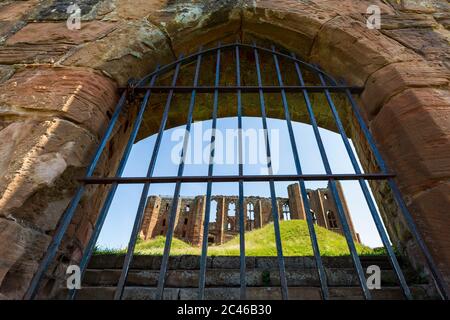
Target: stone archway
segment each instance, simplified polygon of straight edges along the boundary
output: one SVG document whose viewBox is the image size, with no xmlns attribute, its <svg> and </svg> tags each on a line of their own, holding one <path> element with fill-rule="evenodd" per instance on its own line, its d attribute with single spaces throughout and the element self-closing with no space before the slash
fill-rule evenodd
<svg viewBox="0 0 450 320">
<path fill-rule="evenodd" d="M 190 53 L 200 45 L 207 46 L 220 41 L 235 40 L 237 36 L 243 41 L 267 41 L 292 51 L 305 60 L 317 63 L 326 71 L 354 85 L 366 85 L 359 101 L 374 137 L 387 163 L 398 175 L 397 181 L 420 230 L 442 271 L 448 277 L 450 239 L 447 231 L 450 221 L 446 209 L 449 204 L 450 147 L 448 66 L 441 40 L 449 33 L 432 13 L 446 10 L 443 3 L 424 9 L 405 3 L 374 1 L 345 2 L 319 1 L 223 1 L 175 2 L 118 0 L 100 1 L 85 17 L 88 21 L 77 36 L 62 30 L 64 16 L 57 18 L 43 4 L 35 12 L 28 8 L 17 9 L 39 18 L 20 29 L 12 29 L 6 36 L 5 48 L 0 53 L 1 64 L 15 64 L 16 68 L 0 86 L 0 96 L 3 114 L 0 119 L 0 139 L 9 143 L 1 145 L 0 221 L 1 239 L 15 244 L 0 253 L 0 293 L 7 297 L 18 298 L 23 294 L 61 214 L 68 203 L 75 187 L 74 177 L 81 176 L 117 99 L 117 85 L 123 86 L 130 77 L 138 78 L 149 72 L 158 63 L 167 63 L 183 52 Z M 89 237 L 96 217 L 94 212 L 101 202 L 101 197 L 95 196 L 95 203 L 87 201 L 94 193 L 89 191 L 71 227 L 72 238 L 65 241 L 63 248 L 72 254 L 62 255 L 57 260 L 62 264 L 79 259 L 81 250 Z M 382 31 L 366 29 L 364 15 L 368 5 L 376 2 L 384 14 Z M 111 172 L 120 157 L 121 139 L 115 139 L 109 147 L 100 171 L 104 174 Z M 404 26 L 412 21 L 431 32 L 432 42 L 420 46 L 416 41 L 427 41 L 411 36 L 411 30 Z M 123 135 L 116 135 L 125 139 L 130 121 L 121 119 Z M 47 38 L 35 39 L 35 31 L 45 27 Z M 6 52 L 22 49 L 29 55 L 8 56 Z M 366 146 L 357 144 L 358 154 L 363 153 Z M 56 43 L 59 51 L 47 47 L 49 43 Z M 399 225 L 393 225 L 391 232 L 401 232 Z M 435 48 L 432 53 L 422 50 L 424 46 Z M 16 20 L 25 19 L 17 13 Z M 365 167 L 372 166 L 368 158 Z M 66 48 L 61 43 L 71 43 Z"/>
</svg>

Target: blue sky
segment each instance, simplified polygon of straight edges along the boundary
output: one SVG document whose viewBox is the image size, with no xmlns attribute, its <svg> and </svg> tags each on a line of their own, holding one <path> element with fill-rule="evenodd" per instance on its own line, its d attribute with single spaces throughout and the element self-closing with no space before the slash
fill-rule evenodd
<svg viewBox="0 0 450 320">
<path fill-rule="evenodd" d="M 121 248 L 127 245 L 136 213 L 143 186 L 138 184 L 119 186 L 98 241 L 98 246 L 112 248 Z M 341 181 L 342 186 L 356 230 L 359 234 L 363 243 L 372 247 L 381 246 L 381 242 L 359 185 L 358 181 Z M 273 167 L 278 169 L 278 174 L 296 174 L 286 122 L 278 119 L 268 119 L 268 131 L 273 157 Z M 311 126 L 306 124 L 293 122 L 293 127 L 303 173 L 308 174 L 321 174 L 325 173 L 320 155 Z M 353 169 L 340 136 L 332 131 L 320 129 L 320 131 L 333 173 L 354 173 Z M 178 165 L 172 161 L 172 150 L 180 145 L 179 132 L 186 126 L 165 130 L 156 165 L 154 176 L 173 176 L 177 174 Z M 124 172 L 123 176 L 134 177 L 145 176 L 155 141 L 156 134 L 140 141 L 134 145 Z M 200 150 L 209 151 L 209 141 L 211 121 L 195 122 L 191 128 L 190 142 L 195 139 L 195 143 L 189 143 L 188 148 L 193 156 Z M 270 196 L 268 183 L 258 182 L 244 183 L 244 196 Z M 244 157 L 244 174 L 266 174 L 266 163 L 262 160 L 255 164 L 250 164 L 249 160 L 256 155 L 245 152 Z M 238 195 L 238 183 L 213 183 L 213 194 L 232 195 Z M 182 184 L 181 196 L 194 196 L 206 193 L 206 183 Z M 207 175 L 208 166 L 206 161 L 201 164 L 187 163 L 183 175 Z M 237 160 L 232 164 L 218 164 L 214 166 L 214 175 L 233 175 L 238 173 Z M 148 195 L 173 195 L 174 184 L 152 184 Z M 222 118 L 218 120 L 217 129 L 225 136 L 225 128 L 237 128 L 237 118 Z M 261 118 L 243 117 L 243 129 L 262 129 L 262 123 Z M 276 196 L 287 197 L 287 186 L 294 182 L 276 182 Z M 327 186 L 325 181 L 306 181 L 306 187 L 313 189 Z M 215 150 L 217 155 L 221 152 L 225 156 L 232 151 L 230 147 Z M 262 149 L 258 149 L 261 155 L 265 155 L 264 143 L 259 143 Z M 249 145 L 244 143 L 244 149 L 248 150 Z M 204 139 L 197 139 L 204 133 Z"/>
</svg>

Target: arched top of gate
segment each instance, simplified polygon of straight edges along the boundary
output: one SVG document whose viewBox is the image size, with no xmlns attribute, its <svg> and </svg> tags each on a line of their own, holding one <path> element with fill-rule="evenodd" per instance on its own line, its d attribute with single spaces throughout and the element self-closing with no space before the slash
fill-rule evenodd
<svg viewBox="0 0 450 320">
<path fill-rule="evenodd" d="M 332 86 L 338 86 L 338 82 L 333 77 L 322 70 L 317 66 L 306 62 L 296 58 L 294 54 L 290 55 L 278 51 L 274 48 L 270 49 L 254 45 L 239 43 L 234 43 L 230 44 L 220 44 L 215 47 L 202 50 L 201 49 L 197 52 L 185 57 L 181 57 L 168 64 L 156 68 L 156 70 L 140 79 L 135 83 L 134 87 L 144 86 L 152 77 L 161 75 L 170 71 L 180 64 L 181 66 L 189 63 L 195 60 L 200 56 L 204 56 L 216 54 L 219 50 L 223 51 L 230 50 L 237 48 L 249 49 L 274 55 L 276 56 L 293 62 L 313 73 L 317 75 L 322 75 L 325 81 Z"/>
</svg>

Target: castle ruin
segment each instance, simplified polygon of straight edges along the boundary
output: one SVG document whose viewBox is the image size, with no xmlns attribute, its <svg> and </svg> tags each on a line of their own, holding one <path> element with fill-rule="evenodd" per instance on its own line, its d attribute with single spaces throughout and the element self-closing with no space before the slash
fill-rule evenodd
<svg viewBox="0 0 450 320">
<path fill-rule="evenodd" d="M 239 234 L 238 197 L 234 196 L 212 195 L 211 218 L 209 224 L 208 243 L 218 245 L 225 243 Z M 201 246 L 203 239 L 203 232 L 205 212 L 205 194 L 194 197 L 180 197 L 178 201 L 175 223 L 174 236 L 195 246 Z M 344 235 L 335 202 L 331 196 L 331 192 L 328 187 L 314 190 L 307 189 L 308 196 L 313 222 L 317 225 Z M 168 196 L 150 196 L 147 202 L 144 219 L 140 233 L 141 239 L 146 240 L 154 238 L 160 235 L 165 236 L 168 230 L 168 221 L 173 198 Z M 249 231 L 260 228 L 272 221 L 271 198 L 251 196 L 244 198 L 244 211 L 245 230 Z M 305 212 L 299 186 L 297 183 L 288 186 L 288 198 L 277 197 L 278 214 L 280 220 L 306 219 Z M 355 230 L 340 183 L 338 185 L 339 195 L 342 201 L 346 217 L 354 240 L 360 242 L 359 234 Z"/>
</svg>

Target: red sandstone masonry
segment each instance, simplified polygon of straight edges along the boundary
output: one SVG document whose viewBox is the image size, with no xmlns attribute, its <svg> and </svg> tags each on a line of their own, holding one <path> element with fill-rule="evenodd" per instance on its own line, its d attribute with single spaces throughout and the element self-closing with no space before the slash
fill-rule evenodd
<svg viewBox="0 0 450 320">
<path fill-rule="evenodd" d="M 40 209 L 43 203 L 26 191 L 14 193 L 7 205 L 34 217 L 40 226 L 54 226 L 72 196 L 74 177 L 82 173 L 95 141 L 91 136 L 100 137 L 108 119 L 106 113 L 113 107 L 117 99 L 114 82 L 123 86 L 129 77 L 139 77 L 150 71 L 156 64 L 169 62 L 182 51 L 191 52 L 201 45 L 211 44 L 221 39 L 233 40 L 240 36 L 249 41 L 255 38 L 269 40 L 319 64 L 327 71 L 353 85 L 366 85 L 361 107 L 371 122 L 371 129 L 385 159 L 392 170 L 398 173 L 397 180 L 420 229 L 442 270 L 450 279 L 450 235 L 443 230 L 450 225 L 445 209 L 449 207 L 448 184 L 450 156 L 448 130 L 449 116 L 447 43 L 441 41 L 449 34 L 445 16 L 449 10 L 448 1 L 333 1 L 315 0 L 306 2 L 290 0 L 267 1 L 245 2 L 241 9 L 231 2 L 208 1 L 184 4 L 185 10 L 181 11 L 163 1 L 141 1 L 121 0 L 111 9 L 105 1 L 89 19 L 94 21 L 81 23 L 86 26 L 106 26 L 118 22 L 116 27 L 98 33 L 84 28 L 78 36 L 55 28 L 45 44 L 31 31 L 55 26 L 49 23 L 54 17 L 37 15 L 52 1 L 4 2 L 0 4 L 0 38 L 5 40 L 0 49 L 0 64 L 8 64 L 18 82 L 7 81 L 0 85 L 0 135 L 6 143 L 1 144 L 0 176 L 9 180 L 23 164 L 35 168 L 38 161 L 55 172 L 49 183 L 30 184 L 30 190 L 37 190 L 52 197 L 47 209 Z M 25 240 L 9 253 L 0 255 L 0 296 L 20 298 L 45 248 L 44 239 L 39 246 L 32 245 L 32 229 L 14 224 L 11 232 L 0 232 L 2 243 L 14 243 L 17 235 Z M 375 2 L 381 6 L 387 31 L 371 31 L 364 27 L 364 9 Z M 41 158 L 39 140 L 47 136 L 38 130 L 44 124 L 58 123 L 65 132 L 57 131 L 49 138 L 55 148 L 52 152 L 53 157 Z M 84 80 L 81 93 L 73 97 L 73 104 L 80 110 L 63 110 L 62 106 L 67 102 L 80 78 Z M 67 80 L 56 79 L 65 72 L 58 67 L 57 60 L 68 66 L 84 67 L 83 71 L 69 71 Z M 70 145 L 69 151 L 63 155 L 64 161 L 76 163 L 70 168 L 59 172 L 62 162 L 57 153 Z M 9 230 L 11 222 L 0 217 L 0 224 Z M 30 22 L 26 19 L 30 14 L 44 22 Z M 16 272 L 30 266 L 25 273 Z M 112 80 L 100 72 L 114 76 Z M 89 220 L 96 215 L 89 211 Z M 63 26 L 65 15 L 59 23 Z M 54 192 L 58 188 L 66 192 Z M 56 43 L 59 36 L 63 41 Z M 88 71 L 94 68 L 98 73 Z"/>
</svg>

